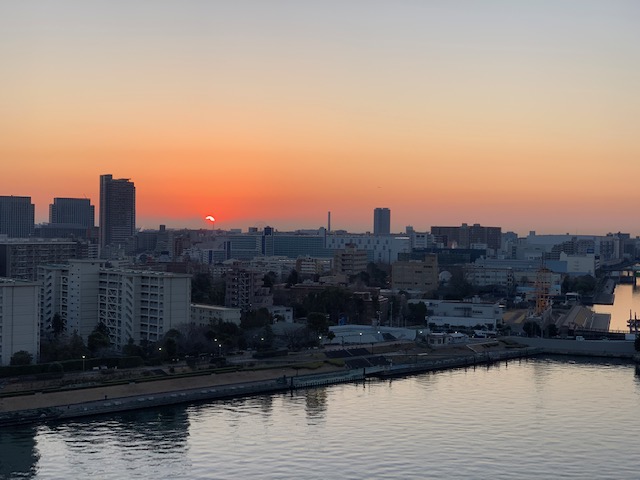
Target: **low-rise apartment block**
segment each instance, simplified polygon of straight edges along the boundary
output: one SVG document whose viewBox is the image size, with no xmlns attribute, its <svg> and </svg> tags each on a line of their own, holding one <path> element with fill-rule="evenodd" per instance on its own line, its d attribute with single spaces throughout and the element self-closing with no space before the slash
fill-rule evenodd
<svg viewBox="0 0 640 480">
<path fill-rule="evenodd" d="M 239 327 L 241 320 L 241 310 L 238 308 L 231 308 L 215 305 L 195 304 L 191 304 L 191 322 L 199 326 L 208 326 L 220 322 L 237 324 Z"/>
</svg>

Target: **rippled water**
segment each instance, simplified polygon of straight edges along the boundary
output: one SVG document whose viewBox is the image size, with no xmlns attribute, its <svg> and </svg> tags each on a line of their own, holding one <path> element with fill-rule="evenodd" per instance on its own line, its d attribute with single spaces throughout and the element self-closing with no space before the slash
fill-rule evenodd
<svg viewBox="0 0 640 480">
<path fill-rule="evenodd" d="M 639 478 L 635 445 L 640 426 L 637 411 L 640 400 L 640 381 L 632 365 L 592 363 L 575 359 L 575 364 L 563 358 L 545 358 L 479 368 L 453 370 L 399 379 L 353 384 L 190 406 L 173 407 L 54 425 L 0 430 L 0 477 L 49 479 L 72 478 L 121 479 L 126 478 L 183 479 L 204 478 L 227 479 L 244 478 L 293 479 L 411 479 L 434 478 L 504 479 L 523 478 Z"/>
</svg>

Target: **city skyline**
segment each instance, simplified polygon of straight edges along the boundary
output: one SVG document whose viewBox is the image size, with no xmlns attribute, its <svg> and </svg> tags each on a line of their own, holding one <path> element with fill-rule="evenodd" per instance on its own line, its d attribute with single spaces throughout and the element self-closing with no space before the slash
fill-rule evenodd
<svg viewBox="0 0 640 480">
<path fill-rule="evenodd" d="M 179 219 L 173 223 L 162 218 L 158 218 L 159 223 L 151 225 L 136 225 L 135 230 L 153 230 L 162 225 L 171 229 L 209 229 L 213 228 L 227 231 L 239 229 L 246 232 L 249 228 L 257 228 L 270 227 L 277 231 L 313 230 L 328 227 L 328 219 L 316 226 L 304 223 L 301 225 L 289 220 L 285 228 L 281 228 L 277 225 L 267 223 L 260 221 L 256 224 L 237 224 L 221 226 L 213 224 L 209 218 L 187 220 L 181 224 Z M 621 229 L 615 229 L 591 231 L 578 231 L 574 232 L 563 230 L 537 230 L 534 225 L 515 232 L 521 236 L 525 236 L 532 232 L 541 235 L 587 235 L 602 236 L 612 233 L 630 233 L 633 237 L 637 234 Z M 502 228 L 503 233 L 514 231 L 500 224 L 488 225 L 472 220 L 464 220 L 456 224 L 446 221 L 439 224 L 429 224 L 421 228 L 416 228 L 414 223 L 407 224 L 395 230 L 391 228 L 389 234 L 405 234 L 407 226 L 418 232 L 430 232 L 433 227 L 458 227 L 462 225 L 477 225 Z M 387 208 L 376 207 L 369 212 L 369 216 L 374 212 L 374 218 L 367 227 L 365 220 L 359 223 L 365 227 L 361 230 L 351 230 L 347 227 L 343 228 L 332 226 L 331 231 L 339 230 L 357 234 L 364 233 L 375 234 L 375 216 L 379 210 L 391 210 Z M 70 197 L 62 200 L 88 201 L 91 207 L 99 206 L 100 202 L 95 202 L 89 198 L 80 198 Z M 50 224 L 50 212 L 47 218 L 35 218 L 35 225 L 43 225 Z M 7 198 L 27 198 L 34 200 L 28 196 L 22 196 L 8 195 Z M 127 178 L 118 181 L 134 181 Z M 94 226 L 99 227 L 100 222 L 96 221 Z M 34 204 L 35 210 L 38 211 L 38 205 Z M 60 197 L 53 200 L 60 200 Z"/>
<path fill-rule="evenodd" d="M 3 165 L 0 194 L 32 197 L 37 222 L 46 222 L 48 206 L 55 197 L 90 198 L 98 208 L 100 175 L 106 172 L 135 181 L 137 227 L 210 228 L 204 217 L 214 215 L 218 229 L 269 225 L 280 230 L 326 227 L 327 212 L 332 211 L 332 230 L 372 231 L 371 212 L 381 204 L 392 211 L 391 232 L 402 232 L 407 224 L 422 232 L 434 225 L 490 224 L 518 232 L 592 234 L 625 231 L 637 236 L 637 191 L 625 180 L 640 175 L 640 146 L 634 128 L 640 109 L 635 89 L 640 53 L 640 33 L 636 27 L 640 4 L 620 0 L 513 4 L 502 2 L 369 2 L 324 2 L 320 4 L 245 1 L 232 3 L 104 2 L 55 1 L 39 4 L 4 2 L 0 8 L 0 50 L 5 87 L 0 94 L 0 155 Z"/>
</svg>

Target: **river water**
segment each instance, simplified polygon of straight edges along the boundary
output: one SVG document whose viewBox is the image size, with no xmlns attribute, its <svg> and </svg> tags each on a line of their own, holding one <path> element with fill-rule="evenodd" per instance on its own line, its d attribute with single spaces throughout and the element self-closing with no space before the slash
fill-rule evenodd
<svg viewBox="0 0 640 480">
<path fill-rule="evenodd" d="M 158 409 L 51 425 L 4 428 L 0 431 L 0 478 L 66 479 L 71 478 L 117 479 L 425 479 L 512 479 L 517 478 L 626 479 L 639 478 L 636 443 L 640 425 L 637 410 L 640 400 L 640 380 L 633 365 L 621 362 L 607 363 L 565 358 L 546 357 L 473 368 L 436 372 L 399 379 L 340 385 L 281 394 Z"/>
<path fill-rule="evenodd" d="M 614 331 L 617 330 L 629 332 L 627 324 L 631 314 L 632 316 L 637 315 L 640 319 L 640 288 L 636 287 L 634 288 L 632 284 L 617 284 L 614 292 L 615 296 L 613 305 L 595 305 L 591 308 L 597 313 L 606 313 L 611 315 L 610 330 Z"/>
</svg>

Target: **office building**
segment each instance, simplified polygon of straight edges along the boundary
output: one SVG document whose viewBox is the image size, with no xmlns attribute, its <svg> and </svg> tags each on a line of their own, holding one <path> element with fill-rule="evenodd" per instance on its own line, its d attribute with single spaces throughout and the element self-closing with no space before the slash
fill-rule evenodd
<svg viewBox="0 0 640 480">
<path fill-rule="evenodd" d="M 386 235 L 390 234 L 390 208 L 375 208 L 374 212 L 373 231 L 374 235 Z"/>
<path fill-rule="evenodd" d="M 31 202 L 31 197 L 15 196 L 0 196 L 0 235 L 5 235 L 10 238 L 26 238 L 32 235 L 34 230 L 35 214 L 35 207 Z"/>
<path fill-rule="evenodd" d="M 94 226 L 95 222 L 95 208 L 90 203 L 90 199 L 70 198 L 54 198 L 53 203 L 49 205 L 49 224 L 63 224 L 81 227 L 88 229 Z"/>
<path fill-rule="evenodd" d="M 135 185 L 128 179 L 113 179 L 112 175 L 100 175 L 100 203 L 99 207 L 100 247 L 104 249 L 109 246 L 115 247 L 124 246 L 134 236 L 136 223 L 135 194 Z"/>
<path fill-rule="evenodd" d="M 35 282 L 29 282 L 5 278 L 0 278 L 0 365 L 9 365 L 12 356 L 19 351 L 25 351 L 32 355 L 34 363 L 38 360 L 40 344 L 39 320 L 40 316 L 39 289 L 39 284 Z"/>
</svg>

